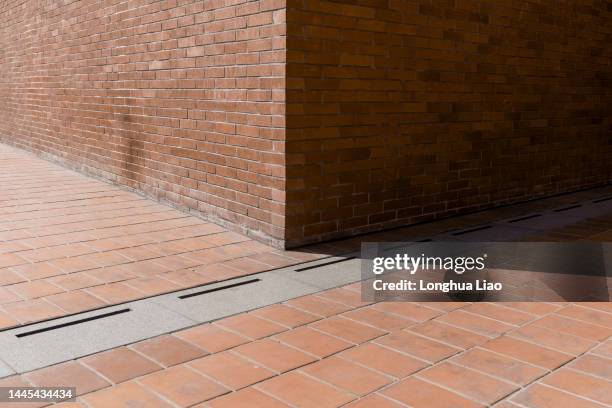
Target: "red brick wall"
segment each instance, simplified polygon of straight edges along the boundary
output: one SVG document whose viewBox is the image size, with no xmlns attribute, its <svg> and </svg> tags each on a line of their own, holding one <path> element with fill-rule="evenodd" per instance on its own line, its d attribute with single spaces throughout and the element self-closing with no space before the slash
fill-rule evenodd
<svg viewBox="0 0 612 408">
<path fill-rule="evenodd" d="M 610 142 L 612 131 L 612 3 L 608 1 L 525 0 L 511 1 L 485 0 L 289 0 L 288 18 L 287 114 L 287 238 L 290 243 L 319 240 L 464 212 L 491 206 L 601 184 L 609 182 Z"/>
<path fill-rule="evenodd" d="M 609 182 L 612 123 L 612 7 L 609 1 L 529 0 L 219 0 L 0 0 L 0 139 L 193 211 L 275 245 L 293 245 L 430 219 Z"/>
<path fill-rule="evenodd" d="M 0 140 L 31 150 L 85 171 L 133 188 L 185 208 L 201 210 L 207 217 L 277 244 L 284 238 L 285 40 L 285 0 L 87 0 L 65 1 L 31 0 L 2 0 L 0 4 Z"/>
</svg>

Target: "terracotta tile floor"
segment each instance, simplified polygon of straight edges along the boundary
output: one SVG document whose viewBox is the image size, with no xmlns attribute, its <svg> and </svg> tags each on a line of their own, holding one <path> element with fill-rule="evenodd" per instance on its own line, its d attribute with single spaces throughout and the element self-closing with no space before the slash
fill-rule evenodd
<svg viewBox="0 0 612 408">
<path fill-rule="evenodd" d="M 0 329 L 97 308 L 225 279 L 316 259 L 341 250 L 330 245 L 307 251 L 296 252 L 280 251 L 208 222 L 146 199 L 136 194 L 60 167 L 15 149 L 0 145 Z"/>
<path fill-rule="evenodd" d="M 363 304 L 360 300 L 360 289 L 357 283 L 296 299 L 68 362 L 0 380 L 0 386 L 27 384 L 38 386 L 73 384 L 80 395 L 76 402 L 58 405 L 65 407 L 338 407 L 458 407 L 496 406 L 501 407 L 612 407 L 612 304 L 524 303 L 481 304 L 410 303 Z M 556 326 L 549 323 L 555 319 L 579 325 L 583 330 L 573 332 L 572 325 Z M 476 325 L 448 318 L 460 313 L 469 316 Z M 506 319 L 493 318 L 490 313 L 493 309 Z"/>
<path fill-rule="evenodd" d="M 63 407 L 338 407 L 462 407 L 495 406 L 506 408 L 531 407 L 612 407 L 612 303 L 505 303 L 501 304 L 415 303 L 362 303 L 358 284 L 352 284 L 235 316 L 64 363 L 0 380 L 0 385 L 73 385 L 79 393 L 77 402 L 57 405 Z M 357 249 L 362 240 L 377 241 L 407 240 L 599 196 L 610 189 L 583 192 L 294 251 L 279 251 L 202 220 L 36 158 L 0 144 L 0 324 L 2 328 L 81 311 Z M 534 240 L 612 239 L 612 216 L 534 234 Z M 10 407 L 44 405 L 6 404 Z"/>
</svg>

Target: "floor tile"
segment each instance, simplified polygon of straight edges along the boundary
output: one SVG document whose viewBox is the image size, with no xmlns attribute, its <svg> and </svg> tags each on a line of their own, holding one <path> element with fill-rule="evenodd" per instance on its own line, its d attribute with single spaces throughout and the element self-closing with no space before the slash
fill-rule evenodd
<svg viewBox="0 0 612 408">
<path fill-rule="evenodd" d="M 210 324 L 205 324 L 174 333 L 174 336 L 195 345 L 204 350 L 213 353 L 221 351 L 249 342 L 247 338 L 214 325 Z"/>
<path fill-rule="evenodd" d="M 257 339 L 269 336 L 287 330 L 287 327 L 281 325 L 264 319 L 259 318 L 254 314 L 240 314 L 238 315 L 222 319 L 215 322 L 214 325 L 234 332 L 244 337 L 252 339 Z"/>
<path fill-rule="evenodd" d="M 612 335 L 612 330 L 602 326 L 595 325 L 585 322 L 557 315 L 548 315 L 534 322 L 533 325 L 568 334 L 578 337 L 582 337 L 590 340 L 599 341 L 603 340 Z"/>
<path fill-rule="evenodd" d="M 403 378 L 429 365 L 429 364 L 406 355 L 372 343 L 367 343 L 340 353 L 339 356 L 346 359 L 385 374 L 397 378 Z"/>
<path fill-rule="evenodd" d="M 204 356 L 208 353 L 192 344 L 170 335 L 157 337 L 131 345 L 130 348 L 144 355 L 162 365 L 168 367 Z"/>
<path fill-rule="evenodd" d="M 366 307 L 343 313 L 342 316 L 349 319 L 368 325 L 372 326 L 385 331 L 393 331 L 408 327 L 416 324 L 414 320 L 408 320 L 393 314 L 383 312 L 372 308 Z"/>
<path fill-rule="evenodd" d="M 475 314 L 467 313 L 462 310 L 456 310 L 441 316 L 435 320 L 482 335 L 492 337 L 496 337 L 515 328 L 514 326 L 495 320 Z"/>
<path fill-rule="evenodd" d="M 612 382 L 583 373 L 568 369 L 561 369 L 541 379 L 544 384 L 578 395 L 608 406 L 612 406 Z"/>
<path fill-rule="evenodd" d="M 304 407 L 333 408 L 338 407 L 347 403 L 355 398 L 350 394 L 296 372 L 292 372 L 269 380 L 257 386 L 257 388 L 277 398 L 290 404 L 295 407 Z"/>
<path fill-rule="evenodd" d="M 508 333 L 508 336 L 522 340 L 528 341 L 548 348 L 570 354 L 575 356 L 581 354 L 595 346 L 597 343 L 591 340 L 586 339 L 536 326 L 532 325 L 528 325 Z"/>
<path fill-rule="evenodd" d="M 605 406 L 601 404 L 581 398 L 554 388 L 548 387 L 540 384 L 536 384 L 518 393 L 509 400 L 518 403 L 521 407 L 538 408 L 556 408 L 561 407 L 584 408 L 604 408 Z"/>
<path fill-rule="evenodd" d="M 378 389 L 390 383 L 391 379 L 362 366 L 360 366 L 349 361 L 336 357 L 331 357 L 302 368 L 301 371 L 330 384 L 356 395 L 363 396 L 373 392 Z"/>
<path fill-rule="evenodd" d="M 246 388 L 242 390 L 216 398 L 208 403 L 207 406 L 213 408 L 237 408 L 241 407 L 258 408 L 289 408 L 290 406 L 253 388 Z"/>
<path fill-rule="evenodd" d="M 536 318 L 533 315 L 514 309 L 491 303 L 477 303 L 469 305 L 462 309 L 464 311 L 477 314 L 512 325 L 520 326 Z"/>
<path fill-rule="evenodd" d="M 265 339 L 238 346 L 234 351 L 240 355 L 265 367 L 278 373 L 285 372 L 303 366 L 316 360 L 316 358 L 293 348 L 273 340 Z"/>
<path fill-rule="evenodd" d="M 10 287 L 12 291 L 16 293 L 24 299 L 34 299 L 62 292 L 65 290 L 44 280 L 36 280 L 34 281 L 26 282 L 13 285 Z"/>
<path fill-rule="evenodd" d="M 457 347 L 464 349 L 467 349 L 483 343 L 489 340 L 489 338 L 479 334 L 452 326 L 439 321 L 431 320 L 415 326 L 410 327 L 409 331 L 420 334 L 420 335 Z"/>
<path fill-rule="evenodd" d="M 198 371 L 208 376 L 213 378 L 226 387 L 230 389 L 236 390 L 264 380 L 275 375 L 273 372 L 259 365 L 230 352 L 224 352 L 204 357 L 190 362 L 189 365 Z"/>
<path fill-rule="evenodd" d="M 468 408 L 483 407 L 485 406 L 454 393 L 424 381 L 414 378 L 409 378 L 388 388 L 381 392 L 385 396 L 414 408 Z"/>
<path fill-rule="evenodd" d="M 377 394 L 371 394 L 350 404 L 345 407 L 350 408 L 401 408 L 406 407 L 389 399 Z"/>
<path fill-rule="evenodd" d="M 550 370 L 554 369 L 569 361 L 573 358 L 571 355 L 566 354 L 539 346 L 535 344 L 529 343 L 509 337 L 500 337 L 482 345 L 483 348 L 505 355 L 509 357 L 541 367 Z"/>
<path fill-rule="evenodd" d="M 76 362 L 67 362 L 28 373 L 24 375 L 27 379 L 35 385 L 41 387 L 76 387 L 76 391 L 79 396 L 109 386 L 109 383 L 91 370 Z"/>
<path fill-rule="evenodd" d="M 295 327 L 304 325 L 320 319 L 320 317 L 304 311 L 295 308 L 280 304 L 276 304 L 256 310 L 252 313 L 255 315 L 277 323 L 281 325 L 293 328 Z"/>
<path fill-rule="evenodd" d="M 343 304 L 325 299 L 315 295 L 310 295 L 291 300 L 286 302 L 289 305 L 313 314 L 325 317 L 327 317 L 338 314 L 351 309 L 351 307 Z"/>
<path fill-rule="evenodd" d="M 519 385 L 524 386 L 528 384 L 547 373 L 546 369 L 531 365 L 504 355 L 480 348 L 474 348 L 452 358 L 451 361 L 465 367 L 471 368 L 490 375 L 495 376 Z"/>
<path fill-rule="evenodd" d="M 125 302 L 127 301 L 145 297 L 145 294 L 123 283 L 112 283 L 108 284 L 87 288 L 87 292 L 101 299 L 110 304 L 115 304 Z"/>
<path fill-rule="evenodd" d="M 490 405 L 500 400 L 518 389 L 520 387 L 481 373 L 477 371 L 466 368 L 447 362 L 443 363 L 419 372 L 418 377 L 452 390 L 456 391 L 460 394 L 469 396 L 472 399 L 480 402 L 486 405 Z"/>
<path fill-rule="evenodd" d="M 3 305 L 5 310 L 12 318 L 19 320 L 21 323 L 25 323 L 43 320 L 63 315 L 66 313 L 60 308 L 42 299 L 36 299 Z"/>
<path fill-rule="evenodd" d="M 63 293 L 45 297 L 48 301 L 58 306 L 63 310 L 69 313 L 76 313 L 105 306 L 107 304 L 100 299 L 93 296 L 83 291 L 75 291 Z"/>
<path fill-rule="evenodd" d="M 570 368 L 603 378 L 612 381 L 612 360 L 608 359 L 592 354 L 586 354 L 571 362 L 568 366 Z"/>
<path fill-rule="evenodd" d="M 417 322 L 422 322 L 433 318 L 441 314 L 439 311 L 410 302 L 383 302 L 373 305 L 372 308 L 374 309 L 393 314 Z"/>
<path fill-rule="evenodd" d="M 135 382 L 128 382 L 109 389 L 102 390 L 85 396 L 82 399 L 87 403 L 87 407 L 96 408 L 132 408 L 136 407 L 151 408 L 172 408 L 171 404 L 165 401 Z"/>
<path fill-rule="evenodd" d="M 119 383 L 157 371 L 162 369 L 162 366 L 125 347 L 121 347 L 83 358 L 81 362 L 107 378 L 114 383 Z"/>
<path fill-rule="evenodd" d="M 275 338 L 286 344 L 310 354 L 314 355 L 320 358 L 326 357 L 353 346 L 353 344 L 308 327 L 300 327 L 277 335 L 276 334 Z"/>
<path fill-rule="evenodd" d="M 341 317 L 332 317 L 312 324 L 311 327 L 321 331 L 340 338 L 346 341 L 359 344 L 383 335 L 388 332 Z"/>
<path fill-rule="evenodd" d="M 214 398 L 230 391 L 219 384 L 184 366 L 177 366 L 166 370 L 151 374 L 138 380 L 138 382 L 154 392 L 158 393 L 175 404 L 181 407 L 186 407 Z"/>
<path fill-rule="evenodd" d="M 433 363 L 440 361 L 460 352 L 460 349 L 438 342 L 428 338 L 404 331 L 398 331 L 384 337 L 377 339 L 375 343 L 428 362 Z"/>
</svg>

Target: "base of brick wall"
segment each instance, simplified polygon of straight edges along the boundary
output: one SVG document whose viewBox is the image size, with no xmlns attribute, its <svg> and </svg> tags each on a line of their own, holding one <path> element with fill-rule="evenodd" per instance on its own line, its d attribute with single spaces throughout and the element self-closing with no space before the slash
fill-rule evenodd
<svg viewBox="0 0 612 408">
<path fill-rule="evenodd" d="M 451 211 L 432 214 L 425 216 L 420 216 L 413 219 L 390 222 L 342 231 L 295 241 L 288 240 L 284 242 L 285 248 L 297 248 L 309 245 L 343 239 L 356 236 L 392 230 L 400 228 L 421 225 L 443 220 L 477 213 L 530 202 L 574 193 L 608 186 L 612 186 L 612 180 L 602 183 L 596 183 L 585 186 L 560 190 L 553 192 L 547 192 L 519 198 L 512 200 L 473 206 Z"/>
<path fill-rule="evenodd" d="M 513 200 L 483 205 L 477 205 L 448 212 L 443 212 L 416 217 L 412 219 L 352 229 L 296 241 L 278 239 L 250 229 L 242 225 L 233 223 L 211 214 L 181 205 L 163 198 L 165 192 L 161 190 L 142 190 L 130 187 L 122 183 L 118 183 L 114 174 L 84 164 L 63 159 L 55 155 L 30 148 L 26 145 L 17 142 L 11 138 L 6 138 L 0 135 L 0 142 L 5 144 L 28 152 L 40 158 L 85 175 L 114 185 L 178 210 L 224 227 L 230 230 L 247 236 L 277 249 L 293 249 L 324 242 L 378 232 L 392 230 L 398 228 L 427 223 L 499 208 L 581 191 L 612 185 L 612 180 L 606 183 L 595 183 L 591 185 L 538 194 Z"/>
</svg>

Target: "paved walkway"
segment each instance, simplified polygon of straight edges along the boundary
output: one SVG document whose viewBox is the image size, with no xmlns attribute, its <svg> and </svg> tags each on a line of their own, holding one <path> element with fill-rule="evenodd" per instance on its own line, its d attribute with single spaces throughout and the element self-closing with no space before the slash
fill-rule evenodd
<svg viewBox="0 0 612 408">
<path fill-rule="evenodd" d="M 185 288 L 298 263 L 326 256 L 325 252 L 337 252 L 339 248 L 321 247 L 319 252 L 301 251 L 279 251 L 218 226 L 149 200 L 115 186 L 83 176 L 12 148 L 0 144 L 0 329 L 120 303 Z"/>
<path fill-rule="evenodd" d="M 78 402 L 58 405 L 65 408 L 152 407 L 337 407 L 345 405 L 356 408 L 445 407 L 465 407 L 494 406 L 506 408 L 606 407 L 612 404 L 612 303 L 570 304 L 535 303 L 473 304 L 431 303 L 389 303 L 365 304 L 361 302 L 358 283 L 271 306 L 36 371 L 0 380 L 0 386 L 77 386 Z"/>
<path fill-rule="evenodd" d="M 297 299 L 68 362 L 0 380 L 0 385 L 77 386 L 78 402 L 57 405 L 64 407 L 337 407 L 469 407 L 493 405 L 505 408 L 530 407 L 612 407 L 612 307 L 610 303 L 506 303 L 502 304 L 410 303 L 361 303 L 358 283 Z M 293 251 L 279 251 L 183 213 L 152 202 L 137 195 L 56 166 L 0 144 L 0 326 L 4 328 L 314 259 L 356 249 L 362 240 L 379 241 L 407 240 L 443 231 L 470 226 L 601 196 L 607 189 L 573 194 L 424 225 Z M 533 233 L 528 239 L 557 240 L 612 239 L 612 215 Z M 37 407 L 45 404 L 0 404 L 9 407 Z"/>
</svg>

